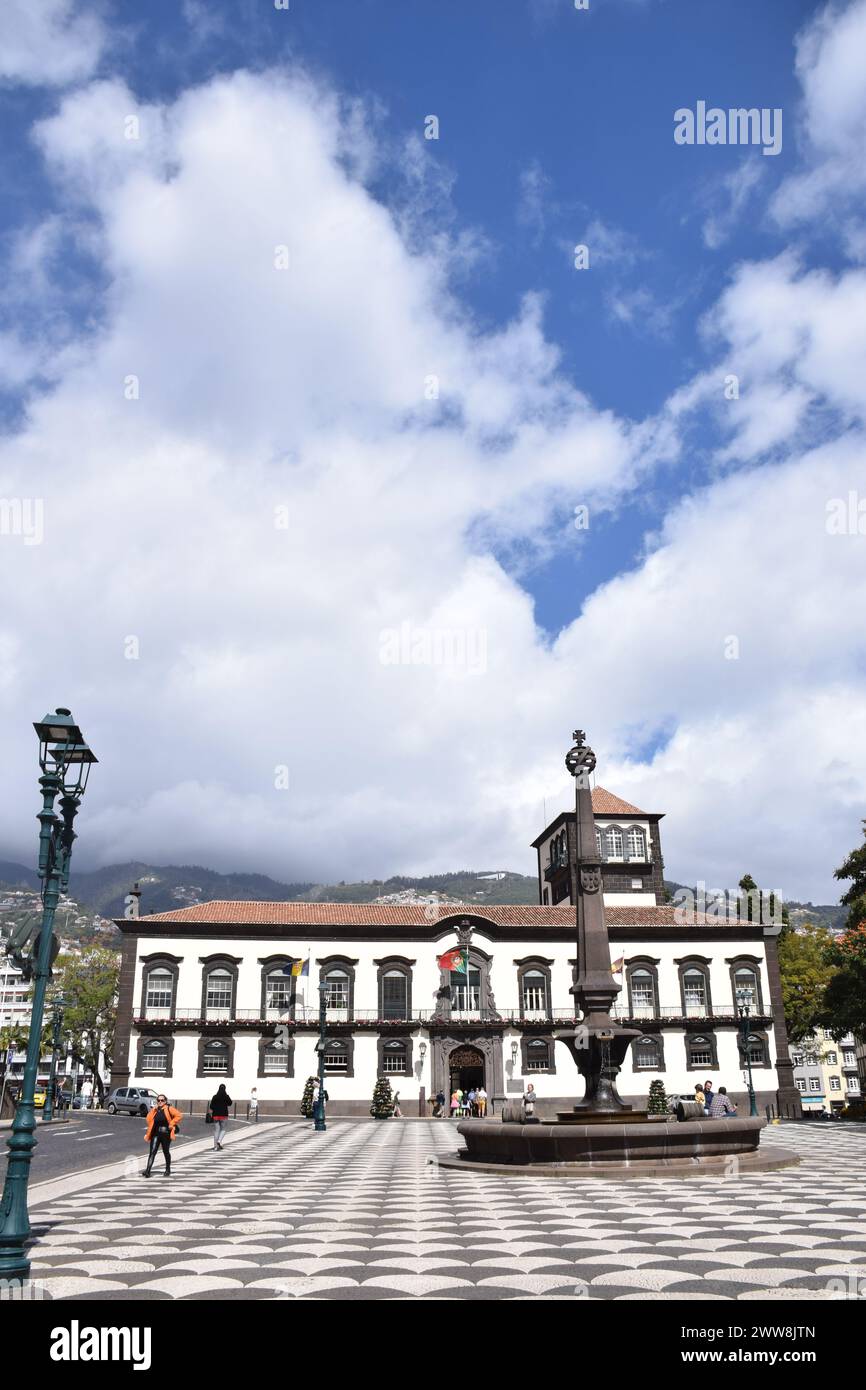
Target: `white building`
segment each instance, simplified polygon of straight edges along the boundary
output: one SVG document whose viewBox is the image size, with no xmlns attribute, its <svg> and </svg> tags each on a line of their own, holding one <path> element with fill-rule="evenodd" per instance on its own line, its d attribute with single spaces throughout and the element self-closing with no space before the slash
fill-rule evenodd
<svg viewBox="0 0 866 1390">
<path fill-rule="evenodd" d="M 331 1114 L 367 1114 L 377 1076 L 390 1075 L 406 1113 L 427 1113 L 436 1091 L 484 1084 L 496 1111 L 502 1100 L 534 1083 L 544 1115 L 572 1105 L 583 1089 L 566 1047 L 555 1045 L 556 1032 L 574 1023 L 575 916 L 569 879 L 574 863 L 574 813 L 558 817 L 539 837 L 539 905 L 367 904 L 213 902 L 117 922 L 124 936 L 113 1085 L 158 1083 L 184 1108 L 205 1102 L 223 1080 L 242 1114 L 252 1086 L 257 1088 L 261 1111 L 296 1113 L 306 1078 L 316 1073 L 320 982 L 327 985 L 326 1072 Z M 657 815 L 648 815 L 599 789 L 592 795 L 603 851 L 604 894 L 612 963 L 623 957 L 617 1016 L 640 1029 L 618 1082 L 623 1099 L 642 1102 L 654 1077 L 661 1076 L 669 1093 L 688 1093 L 708 1078 L 746 1100 L 735 991 L 747 990 L 751 1003 L 750 1057 L 759 1106 L 798 1111 L 781 1009 L 775 939 L 758 924 L 707 917 L 684 923 L 676 910 L 658 899 L 663 876 Z M 437 958 L 459 943 L 469 948 L 469 975 L 440 968 Z M 291 963 L 308 960 L 309 976 L 293 978 Z"/>
<path fill-rule="evenodd" d="M 31 1012 L 31 984 L 24 980 L 22 973 L 8 957 L 0 955 L 0 1027 L 14 1027 L 29 1030 Z"/>
<path fill-rule="evenodd" d="M 830 1029 L 815 1029 L 811 1036 L 792 1046 L 791 1054 L 794 1071 L 794 1082 L 800 1094 L 804 1112 L 823 1111 L 842 1111 L 846 1106 L 858 1103 L 862 1099 L 855 1037 L 849 1033 L 836 1041 Z"/>
</svg>

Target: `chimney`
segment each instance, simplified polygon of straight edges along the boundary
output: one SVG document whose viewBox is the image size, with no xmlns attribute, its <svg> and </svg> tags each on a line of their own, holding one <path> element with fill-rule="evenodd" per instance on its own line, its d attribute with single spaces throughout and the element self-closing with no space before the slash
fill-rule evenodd
<svg viewBox="0 0 866 1390">
<path fill-rule="evenodd" d="M 125 899 L 125 917 L 130 920 L 137 920 L 140 916 L 140 907 L 141 891 L 139 883 L 137 881 Z"/>
</svg>

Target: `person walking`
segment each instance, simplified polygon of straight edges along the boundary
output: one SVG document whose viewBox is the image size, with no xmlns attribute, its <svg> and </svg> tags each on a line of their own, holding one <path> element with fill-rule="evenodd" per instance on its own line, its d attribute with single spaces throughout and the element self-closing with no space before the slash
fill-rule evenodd
<svg viewBox="0 0 866 1390">
<path fill-rule="evenodd" d="M 161 1149 L 165 1160 L 165 1170 L 163 1176 L 170 1177 L 171 1167 L 170 1142 L 174 1139 L 176 1130 L 183 1117 L 180 1111 L 169 1105 L 165 1096 L 160 1094 L 154 1107 L 148 1114 L 145 1139 L 150 1144 L 146 1168 L 142 1175 L 149 1179 L 157 1152 Z"/>
<path fill-rule="evenodd" d="M 476 1101 L 479 1117 L 483 1119 L 486 1115 L 487 1101 L 487 1094 L 483 1085 L 476 1091 Z"/>
<path fill-rule="evenodd" d="M 399 1092 L 395 1091 L 393 1097 L 393 1105 L 392 1118 L 403 1118 L 403 1113 L 400 1107 L 399 1098 Z"/>
<path fill-rule="evenodd" d="M 233 1102 L 227 1093 L 223 1082 L 211 1099 L 210 1106 L 214 1127 L 214 1150 L 223 1150 L 222 1140 L 225 1134 L 227 1118 Z"/>
<path fill-rule="evenodd" d="M 81 1108 L 85 1110 L 89 1109 L 91 1104 L 91 1100 L 93 1093 L 93 1084 L 90 1078 L 86 1077 L 82 1083 L 80 1088 L 81 1102 Z"/>
<path fill-rule="evenodd" d="M 705 1111 L 708 1116 L 711 1112 L 711 1107 L 714 1097 L 714 1093 L 712 1089 L 712 1083 L 709 1079 L 704 1085 L 703 1089 L 705 1100 Z"/>
<path fill-rule="evenodd" d="M 258 1117 L 258 1108 L 257 1087 L 251 1088 L 248 1110 L 248 1120 L 251 1122 L 256 1122 Z"/>
<path fill-rule="evenodd" d="M 434 1117 L 442 1118 L 445 1116 L 446 1106 L 446 1097 L 441 1087 L 435 1096 Z"/>
<path fill-rule="evenodd" d="M 523 1098 L 524 1115 L 528 1120 L 534 1117 L 535 1106 L 537 1099 L 533 1084 L 529 1083 Z"/>
<path fill-rule="evenodd" d="M 462 1093 L 459 1089 L 455 1089 L 452 1093 L 450 1103 L 451 1117 L 454 1118 L 458 1116 L 460 1106 L 462 1097 Z"/>
<path fill-rule="evenodd" d="M 473 1117 L 476 1113 L 476 1098 L 477 1094 L 474 1085 L 469 1091 L 467 1095 L 467 1100 L 468 1114 Z"/>
<path fill-rule="evenodd" d="M 725 1087 L 721 1086 L 717 1094 L 713 1097 L 709 1113 L 711 1118 L 723 1118 L 729 1115 L 737 1115 L 736 1106 L 729 1100 Z"/>
</svg>

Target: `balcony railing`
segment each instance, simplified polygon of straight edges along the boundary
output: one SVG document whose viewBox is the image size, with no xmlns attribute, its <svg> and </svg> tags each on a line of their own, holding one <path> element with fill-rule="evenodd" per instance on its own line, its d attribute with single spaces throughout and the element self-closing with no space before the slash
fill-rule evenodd
<svg viewBox="0 0 866 1390">
<path fill-rule="evenodd" d="M 166 1009 L 150 1010 L 135 1016 L 135 1025 L 172 1024 L 200 1024 L 204 1026 L 223 1024 L 271 1025 L 318 1025 L 320 1012 L 317 1007 L 296 1006 L 293 1015 L 288 1011 L 249 1009 L 203 1011 L 199 1008 L 178 1008 L 171 1019 Z M 614 1004 L 610 1014 L 616 1022 L 631 1024 L 650 1022 L 739 1022 L 738 1008 L 732 1004 L 714 1005 L 709 1008 L 678 1002 L 654 1007 L 647 1005 Z M 578 1024 L 582 1019 L 573 1009 L 517 1009 L 494 1011 L 480 1009 L 451 1011 L 450 1022 L 454 1024 L 497 1023 L 535 1025 L 550 1023 L 557 1025 Z M 409 1018 L 384 1016 L 376 1009 L 330 1009 L 325 1012 L 328 1024 L 393 1025 L 420 1025 L 447 1021 L 430 1009 L 413 1009 Z M 749 1015 L 752 1025 L 773 1020 L 773 1011 L 766 1007 Z"/>
</svg>

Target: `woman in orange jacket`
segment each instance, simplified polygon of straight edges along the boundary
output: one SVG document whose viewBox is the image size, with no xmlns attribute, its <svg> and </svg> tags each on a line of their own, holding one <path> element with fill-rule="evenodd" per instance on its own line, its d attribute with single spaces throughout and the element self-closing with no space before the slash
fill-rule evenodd
<svg viewBox="0 0 866 1390">
<path fill-rule="evenodd" d="M 147 1166 L 142 1176 L 149 1178 L 157 1152 L 161 1147 L 165 1158 L 165 1169 L 164 1176 L 170 1176 L 171 1167 L 170 1150 L 170 1142 L 175 1138 L 175 1132 L 183 1117 L 181 1112 L 169 1105 L 165 1096 L 160 1094 L 157 1099 L 157 1105 L 148 1113 L 145 1139 L 150 1145 Z"/>
</svg>

